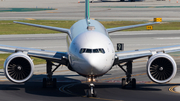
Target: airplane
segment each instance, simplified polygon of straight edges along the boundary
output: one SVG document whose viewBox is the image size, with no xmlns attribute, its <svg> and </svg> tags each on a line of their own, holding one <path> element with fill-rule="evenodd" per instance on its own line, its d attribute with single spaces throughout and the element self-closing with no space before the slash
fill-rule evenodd
<svg viewBox="0 0 180 101">
<path fill-rule="evenodd" d="M 95 87 L 94 82 L 96 82 L 96 78 L 102 76 L 112 69 L 113 65 L 117 65 L 125 72 L 126 78 L 122 78 L 122 88 L 128 87 L 126 86 L 129 85 L 133 88 L 136 88 L 136 78 L 131 78 L 133 66 L 132 67 L 133 60 L 145 57 L 148 57 L 147 66 L 146 65 L 147 70 L 147 74 L 150 79 L 154 82 L 159 83 L 166 83 L 170 81 L 175 76 L 177 71 L 177 67 L 176 63 L 173 58 L 169 55 L 167 53 L 175 52 L 180 51 L 180 45 L 161 47 L 155 48 L 126 51 L 115 52 L 115 50 L 112 42 L 110 39 L 110 34 L 113 32 L 119 31 L 127 29 L 155 24 L 159 24 L 161 22 L 154 22 L 143 24 L 133 25 L 121 27 L 111 28 L 106 29 L 101 23 L 95 20 L 90 19 L 89 0 L 85 0 L 85 19 L 80 20 L 73 24 L 70 29 L 48 26 L 28 23 L 14 21 L 14 23 L 26 25 L 48 29 L 66 33 L 67 35 L 66 41 L 67 41 L 68 48 L 67 52 L 52 51 L 41 49 L 26 48 L 22 47 L 4 45 L 0 45 L 0 51 L 12 53 L 4 62 L 4 72 L 6 77 L 11 81 L 15 83 L 21 83 L 25 82 L 29 80 L 33 74 L 34 67 L 34 63 L 30 57 L 35 57 L 40 58 L 46 60 L 46 66 L 47 78 L 43 78 L 43 87 L 51 86 L 56 87 L 56 78 L 52 78 L 54 72 L 59 66 L 64 65 L 70 70 L 75 72 L 82 76 L 86 77 L 89 84 L 89 88 L 86 92 L 88 97 L 96 97 L 97 93 L 94 88 Z M 53 70 L 52 66 L 56 66 Z"/>
</svg>

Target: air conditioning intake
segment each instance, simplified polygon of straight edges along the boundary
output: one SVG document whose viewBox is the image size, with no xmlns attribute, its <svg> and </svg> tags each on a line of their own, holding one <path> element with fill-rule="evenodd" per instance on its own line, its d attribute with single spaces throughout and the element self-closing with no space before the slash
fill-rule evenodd
<svg viewBox="0 0 180 101">
<path fill-rule="evenodd" d="M 166 83 L 170 81 L 175 76 L 177 71 L 177 67 L 176 63 L 172 57 L 170 55 L 162 53 L 157 53 L 159 54 L 156 54 L 150 57 L 150 58 L 147 63 L 147 73 L 150 79 L 155 82 L 158 83 Z"/>
<path fill-rule="evenodd" d="M 34 65 L 30 57 L 27 55 L 21 52 L 17 52 L 19 53 L 15 53 L 9 56 L 6 60 L 4 64 L 4 69 L 6 77 L 11 81 L 17 83 L 21 83 L 25 82 L 30 79 L 33 74 Z"/>
</svg>

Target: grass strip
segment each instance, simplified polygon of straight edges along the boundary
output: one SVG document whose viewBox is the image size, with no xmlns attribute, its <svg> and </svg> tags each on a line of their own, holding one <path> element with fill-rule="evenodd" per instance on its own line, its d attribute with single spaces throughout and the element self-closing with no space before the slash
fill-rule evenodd
<svg viewBox="0 0 180 101">
<path fill-rule="evenodd" d="M 13 21 L 0 21 L 0 35 L 15 34 L 45 34 L 54 33 L 58 33 L 60 32 L 45 29 L 41 28 L 34 27 L 30 26 L 17 24 L 13 23 Z M 68 28 L 68 29 L 77 21 L 70 21 L 52 20 L 22 20 L 19 22 L 24 22 L 38 24 L 57 27 Z M 99 21 L 106 27 L 104 28 L 109 28 L 125 26 L 139 24 L 146 23 L 148 22 L 138 21 Z M 180 30 L 180 22 L 168 22 L 164 23 L 153 25 L 153 30 Z M 142 27 L 141 27 L 125 30 L 123 31 L 139 31 L 146 30 L 146 26 Z"/>
<path fill-rule="evenodd" d="M 56 31 L 47 30 L 47 29 L 38 28 L 30 26 L 22 25 L 13 23 L 13 21 L 0 21 L 0 35 L 13 34 L 43 34 L 56 33 L 60 33 Z M 77 21 L 69 21 L 51 20 L 21 20 L 21 22 L 24 22 L 38 24 L 52 26 L 56 27 L 69 28 Z M 110 28 L 124 26 L 139 24 L 146 23 L 148 22 L 136 21 L 100 21 L 106 28 Z M 158 25 L 153 25 L 153 29 L 156 30 L 180 30 L 180 22 L 165 22 L 167 23 L 156 24 Z M 0 67 L 2 70 L 4 62 L 6 59 L 10 54 L 0 54 Z M 47 62 L 46 61 L 42 59 L 34 58 L 34 57 L 32 58 L 35 65 L 39 64 L 43 64 Z M 137 31 L 146 30 L 146 26 L 142 27 L 141 27 L 125 30 L 126 31 Z M 175 53 L 177 54 L 173 54 L 171 55 L 176 55 L 180 53 Z"/>
</svg>

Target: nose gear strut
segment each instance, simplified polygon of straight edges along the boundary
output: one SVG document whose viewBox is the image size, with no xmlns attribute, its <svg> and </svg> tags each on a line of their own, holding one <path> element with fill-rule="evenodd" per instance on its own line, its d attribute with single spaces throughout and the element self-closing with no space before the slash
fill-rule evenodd
<svg viewBox="0 0 180 101">
<path fill-rule="evenodd" d="M 89 83 L 90 81 L 89 88 L 90 89 L 86 90 L 86 93 L 87 97 L 97 97 L 97 93 L 94 89 L 95 85 L 93 83 L 95 80 L 94 76 L 90 76 L 90 78 L 88 78 Z"/>
</svg>

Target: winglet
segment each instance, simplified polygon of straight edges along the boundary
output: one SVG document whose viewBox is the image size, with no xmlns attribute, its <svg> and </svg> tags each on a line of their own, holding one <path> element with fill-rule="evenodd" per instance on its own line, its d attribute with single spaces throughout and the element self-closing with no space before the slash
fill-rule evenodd
<svg viewBox="0 0 180 101">
<path fill-rule="evenodd" d="M 85 18 L 87 22 L 88 27 L 90 23 L 90 13 L 89 4 L 89 0 L 86 0 L 85 3 Z"/>
</svg>

